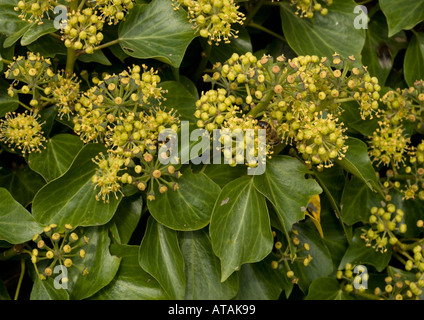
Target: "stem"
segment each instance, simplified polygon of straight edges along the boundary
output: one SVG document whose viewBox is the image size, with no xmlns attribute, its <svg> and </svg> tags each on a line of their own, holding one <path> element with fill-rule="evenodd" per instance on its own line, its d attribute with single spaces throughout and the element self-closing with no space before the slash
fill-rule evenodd
<svg viewBox="0 0 424 320">
<path fill-rule="evenodd" d="M 21 271 L 18 283 L 15 294 L 14 299 L 15 300 L 19 299 L 18 298 L 21 286 L 25 272 L 25 260 L 23 259 L 21 259 Z"/>
<path fill-rule="evenodd" d="M 4 62 L 5 63 L 10 64 L 13 62 L 11 60 L 3 59 L 5 58 L 0 57 L 0 62 Z"/>
<path fill-rule="evenodd" d="M 67 48 L 67 57 L 65 71 L 67 77 L 71 77 L 73 73 L 76 59 L 77 59 L 76 50 L 71 48 Z M 78 7 L 78 0 L 72 0 L 70 3 L 70 12 L 77 11 Z"/>
<path fill-rule="evenodd" d="M 257 24 L 253 22 L 251 22 L 247 24 L 247 26 L 255 28 L 269 34 L 274 37 L 286 43 L 287 43 L 287 40 L 281 35 L 261 25 Z"/>
<path fill-rule="evenodd" d="M 32 111 L 34 110 L 22 102 L 18 100 L 18 103 L 26 109 L 30 111 Z"/>
<path fill-rule="evenodd" d="M 206 47 L 205 47 L 203 52 L 202 53 L 202 58 L 194 75 L 194 82 L 197 82 L 200 78 L 205 69 L 211 53 L 212 47 L 212 45 L 207 42 L 206 43 Z"/>
<path fill-rule="evenodd" d="M 355 101 L 355 99 L 351 97 L 348 98 L 339 99 L 335 99 L 334 102 L 337 103 L 341 103 L 346 102 Z"/>
<path fill-rule="evenodd" d="M 13 257 L 22 253 L 22 249 L 24 248 L 25 244 L 17 244 L 7 250 L 3 251 L 0 255 L 0 261 L 4 261 L 9 259 Z"/>
<path fill-rule="evenodd" d="M 274 95 L 274 94 L 273 90 L 270 90 L 264 97 L 254 108 L 249 111 L 248 116 L 252 116 L 254 118 L 268 107 L 269 103 L 273 97 Z"/>
<path fill-rule="evenodd" d="M 247 16 L 245 21 L 243 22 L 247 25 L 253 18 L 262 6 L 264 4 L 265 0 L 260 0 L 256 5 L 249 13 Z"/>
<path fill-rule="evenodd" d="M 358 292 L 360 291 L 356 292 L 355 291 L 355 295 L 357 295 L 370 300 L 381 300 L 381 298 L 373 294 L 368 293 L 364 292 Z"/>
</svg>

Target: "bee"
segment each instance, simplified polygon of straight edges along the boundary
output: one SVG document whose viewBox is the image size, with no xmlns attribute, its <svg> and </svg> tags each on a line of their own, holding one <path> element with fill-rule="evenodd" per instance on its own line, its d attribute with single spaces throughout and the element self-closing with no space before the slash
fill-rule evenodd
<svg viewBox="0 0 424 320">
<path fill-rule="evenodd" d="M 261 121 L 258 121 L 258 127 L 259 125 L 262 129 L 266 129 L 266 136 L 267 144 L 272 145 L 276 145 L 280 143 L 282 141 L 281 140 L 277 132 L 273 126 L 269 123 L 263 120 L 259 120 Z"/>
</svg>

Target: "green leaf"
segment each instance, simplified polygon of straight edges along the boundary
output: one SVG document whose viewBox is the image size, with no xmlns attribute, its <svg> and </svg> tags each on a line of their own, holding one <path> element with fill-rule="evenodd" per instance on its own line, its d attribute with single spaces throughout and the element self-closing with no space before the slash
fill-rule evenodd
<svg viewBox="0 0 424 320">
<path fill-rule="evenodd" d="M 4 34 L 1 34 L 0 32 L 0 71 L 2 71 L 6 65 L 6 63 L 4 63 L 2 59 L 6 59 L 11 61 L 13 58 L 14 53 L 14 49 L 15 47 L 13 46 L 6 48 L 3 47 L 4 42 L 7 38 L 8 37 Z"/>
<path fill-rule="evenodd" d="M 415 81 L 424 79 L 424 33 L 423 32 L 419 33 L 414 33 L 411 39 L 406 52 L 404 60 L 404 75 L 406 81 L 409 86 L 413 86 Z"/>
<path fill-rule="evenodd" d="M 28 159 L 29 167 L 34 171 L 42 175 L 45 180 L 48 181 L 52 180 L 62 175 L 69 167 L 83 145 L 82 141 L 77 136 L 69 134 L 58 134 L 48 140 L 45 151 L 44 149 L 41 153 L 31 153 Z"/>
<path fill-rule="evenodd" d="M 227 164 L 214 164 L 212 165 L 208 165 L 205 170 L 204 173 L 222 188 L 228 183 L 246 174 L 246 166 L 242 165 L 238 165 L 234 167 L 232 167 Z"/>
<path fill-rule="evenodd" d="M 186 279 L 186 285 L 185 300 L 227 300 L 231 299 L 237 294 L 238 288 L 238 280 L 235 273 L 224 282 L 220 282 L 220 261 L 213 253 L 209 236 L 205 228 L 200 230 L 191 232 L 179 232 L 179 243 L 184 259 L 184 268 Z"/>
<path fill-rule="evenodd" d="M 88 274 L 84 276 L 81 274 L 81 270 L 75 267 L 68 268 L 68 273 L 69 281 L 67 290 L 71 299 L 74 300 L 81 300 L 90 297 L 110 283 L 115 276 L 119 268 L 121 258 L 111 255 L 109 250 L 110 240 L 108 234 L 108 229 L 105 225 L 100 227 L 95 227 L 87 228 L 84 234 L 88 237 L 90 243 L 82 248 L 86 251 L 85 259 L 73 257 L 74 264 L 76 264 L 75 260 L 77 259 L 78 264 L 88 268 Z"/>
<path fill-rule="evenodd" d="M 374 248 L 370 247 L 366 247 L 366 241 L 360 238 L 362 233 L 361 229 L 357 228 L 354 233 L 352 240 L 352 242 L 348 248 L 339 265 L 339 269 L 344 269 L 346 263 L 371 265 L 375 267 L 379 273 L 380 272 L 383 271 L 387 266 L 390 261 L 392 254 L 392 250 L 390 245 L 387 246 L 387 252 L 381 253 Z"/>
<path fill-rule="evenodd" d="M 155 278 L 160 284 L 170 298 L 180 300 L 184 299 L 186 282 L 184 271 L 184 259 L 179 246 L 177 232 L 166 227 L 157 222 L 151 217 L 147 221 L 146 231 L 140 246 L 138 260 L 141 267 Z"/>
<path fill-rule="evenodd" d="M 4 117 L 8 112 L 12 112 L 16 110 L 19 106 L 18 100 L 18 96 L 12 97 L 8 95 L 7 91 L 9 87 L 9 83 L 3 79 L 0 79 L 0 117 Z"/>
<path fill-rule="evenodd" d="M 49 278 L 45 280 L 41 280 L 36 274 L 34 278 L 34 284 L 30 296 L 30 300 L 69 300 L 69 295 L 65 289 L 56 289 L 54 286 L 54 278 Z"/>
<path fill-rule="evenodd" d="M 246 264 L 243 265 L 239 273 L 239 290 L 235 300 L 277 300 L 281 294 L 282 289 L 291 291 L 293 284 L 286 279 L 279 271 L 271 268 L 271 258 L 267 258 L 264 260 L 256 263 Z"/>
<path fill-rule="evenodd" d="M 380 206 L 380 202 L 384 199 L 378 194 L 369 189 L 369 187 L 361 179 L 354 176 L 351 180 L 348 181 L 344 187 L 343 192 L 341 203 L 341 213 L 343 221 L 348 225 L 352 225 L 360 221 L 367 222 L 370 214 L 371 207 L 376 206 Z"/>
<path fill-rule="evenodd" d="M 299 280 L 298 285 L 305 294 L 308 290 L 310 285 L 315 279 L 328 276 L 333 272 L 334 267 L 330 251 L 329 250 L 310 219 L 306 221 L 298 224 L 292 228 L 298 232 L 297 236 L 300 241 L 300 245 L 303 246 L 305 242 L 309 245 L 310 249 L 309 251 L 303 251 L 297 255 L 305 258 L 309 253 L 312 257 L 312 259 L 306 268 L 302 261 L 297 261 L 293 264 L 292 269 Z"/>
<path fill-rule="evenodd" d="M 79 56 L 78 59 L 78 60 L 86 63 L 90 63 L 93 62 L 108 66 L 111 66 L 112 64 L 101 50 L 97 50 L 90 54 L 84 54 Z"/>
<path fill-rule="evenodd" d="M 308 300 L 355 300 L 350 295 L 341 289 L 341 285 L 337 279 L 328 277 L 323 277 L 317 279 L 313 281 L 309 289 L 309 291 L 305 299 Z"/>
<path fill-rule="evenodd" d="M 225 281 L 235 270 L 239 270 L 242 264 L 256 262 L 263 259 L 268 255 L 272 248 L 272 236 L 270 226 L 270 222 L 265 197 L 256 190 L 254 186 L 252 177 L 240 177 L 226 185 L 222 190 L 215 204 L 211 219 L 210 228 L 210 233 L 213 250 L 217 256 L 221 259 L 221 282 Z"/>
<path fill-rule="evenodd" d="M 388 36 L 391 37 L 397 33 L 402 30 L 410 30 L 416 25 L 424 19 L 424 9 L 423 11 L 424 4 L 424 0 L 410 0 L 406 1 L 390 0 L 380 0 L 379 3 L 381 9 L 385 15 L 388 21 L 389 31 Z"/>
<path fill-rule="evenodd" d="M 157 185 L 155 192 L 156 196 L 156 200 L 152 201 L 148 201 L 147 205 L 151 214 L 157 221 L 170 228 L 175 230 L 188 231 L 197 230 L 204 227 L 209 223 L 215 201 L 219 194 L 220 190 L 219 186 L 217 185 L 203 173 L 195 174 L 188 168 L 178 181 L 179 188 L 175 191 L 169 190 L 162 194 L 157 190 Z"/>
<path fill-rule="evenodd" d="M 353 101 L 349 101 L 351 102 L 346 102 L 342 104 L 343 112 L 341 115 L 341 121 L 347 125 L 348 130 L 353 131 L 350 129 L 353 129 L 365 136 L 372 136 L 374 131 L 378 128 L 378 117 L 373 117 L 372 119 L 368 119 L 364 121 L 361 116 L 359 107 L 357 102 Z"/>
<path fill-rule="evenodd" d="M 356 17 L 354 10 L 356 3 L 352 0 L 334 0 L 333 4 L 329 7 L 327 16 L 323 16 L 317 13 L 313 20 L 305 18 L 300 18 L 294 13 L 294 9 L 287 3 L 282 3 L 280 11 L 282 24 L 284 35 L 291 48 L 299 55 L 309 55 L 314 54 L 323 57 L 327 57 L 332 55 L 336 52 L 343 57 L 347 57 L 353 55 L 359 60 L 360 56 L 365 40 L 365 35 L 364 30 L 356 29 L 353 23 Z M 341 34 L 348 35 L 342 37 Z"/>
<path fill-rule="evenodd" d="M 45 182 L 40 175 L 33 171 L 27 166 L 13 170 L 5 167 L 0 170 L 0 186 L 5 188 L 9 190 L 9 191 L 16 200 L 25 207 L 29 205 L 33 200 L 34 197 L 41 187 L 45 186 Z"/>
<path fill-rule="evenodd" d="M 37 223 L 31 214 L 23 207 L 18 203 L 6 189 L 0 187 L 0 240 L 4 240 L 12 244 L 16 244 L 23 243 L 32 239 L 35 234 L 42 232 L 43 226 Z"/>
<path fill-rule="evenodd" d="M 378 183 L 378 179 L 376 175 L 370 159 L 368 155 L 368 149 L 366 143 L 356 138 L 350 137 L 344 142 L 348 147 L 345 157 L 341 160 L 336 160 L 336 163 L 342 167 L 347 171 L 356 176 L 366 183 L 370 189 L 381 192 L 381 190 Z"/>
<path fill-rule="evenodd" d="M 117 274 L 109 284 L 89 299 L 98 300 L 165 300 L 169 299 L 165 292 L 155 279 L 141 268 L 138 262 L 138 256 L 139 246 L 130 245 L 122 245 L 112 244 L 110 250 L 113 255 L 122 258 Z"/>
<path fill-rule="evenodd" d="M 308 172 L 307 168 L 298 160 L 288 156 L 274 156 L 271 160 L 267 161 L 267 165 L 265 173 L 261 175 L 256 175 L 253 180 L 256 189 L 261 193 L 265 195 L 268 200 L 272 203 L 278 215 L 278 217 L 286 235 L 287 236 L 293 224 L 305 217 L 304 211 L 307 206 L 309 199 L 314 195 L 320 194 L 322 190 L 316 181 L 312 179 L 306 179 L 305 176 Z"/>
<path fill-rule="evenodd" d="M 22 46 L 26 46 L 32 43 L 38 39 L 39 38 L 47 34 L 56 32 L 58 30 L 54 27 L 54 23 L 53 20 L 43 20 L 43 24 L 36 24 L 32 26 L 29 30 L 24 33 L 21 39 L 21 44 Z"/>
<path fill-rule="evenodd" d="M 112 194 L 109 204 L 102 201 L 97 201 L 95 197 L 97 193 L 92 184 L 91 179 L 96 170 L 97 166 L 91 159 L 101 152 L 106 153 L 106 149 L 103 145 L 97 144 L 87 144 L 79 152 L 68 171 L 58 178 L 50 182 L 41 189 L 34 198 L 32 209 L 34 217 L 41 223 L 47 224 L 54 223 L 61 227 L 70 223 L 73 227 L 82 226 L 102 225 L 108 222 L 114 214 L 121 198 L 116 199 Z"/>
<path fill-rule="evenodd" d="M 153 58 L 171 65 L 177 68 L 179 67 L 189 44 L 195 37 L 194 31 L 187 18 L 187 13 L 183 10 L 174 10 L 171 4 L 168 0 L 156 0 L 147 5 L 134 5 L 130 12 L 119 26 L 119 42 L 124 52 L 133 57 L 143 59 Z"/>
<path fill-rule="evenodd" d="M 402 31 L 390 38 L 387 36 L 388 30 L 387 23 L 384 15 L 380 13 L 381 14 L 374 14 L 368 24 L 368 28 L 366 31 L 366 41 L 362 53 L 362 63 L 368 67 L 368 72 L 372 75 L 378 77 L 380 85 L 384 85 L 387 78 L 392 68 L 396 56 L 399 51 L 407 46 L 407 41 L 406 34 Z"/>
<path fill-rule="evenodd" d="M 175 81 L 166 81 L 160 83 L 162 89 L 168 91 L 163 95 L 166 99 L 165 103 L 168 108 L 174 108 L 180 116 L 180 120 L 185 120 L 193 122 L 197 122 L 197 118 L 194 115 L 196 108 L 195 104 L 197 100 L 197 97 L 193 96 L 191 92 L 182 83 Z"/>
<path fill-rule="evenodd" d="M 6 34 L 8 36 L 23 28 L 29 24 L 27 21 L 23 21 L 19 16 L 20 13 L 14 10 L 17 4 L 17 0 L 2 0 L 0 3 L 0 33 Z"/>
<path fill-rule="evenodd" d="M 1 279 L 0 281 L 0 301 L 8 300 L 12 300 L 11 299 L 7 290 L 6 286 L 5 286 L 3 281 Z"/>
<path fill-rule="evenodd" d="M 20 29 L 18 29 L 15 33 L 11 34 L 4 42 L 3 45 L 6 49 L 7 48 L 13 45 L 28 31 L 34 26 L 34 23 L 27 23 L 27 24 Z"/>
<path fill-rule="evenodd" d="M 33 52 L 39 52 L 43 57 L 48 58 L 48 57 L 52 58 L 58 55 L 66 55 L 66 48 L 63 41 L 51 35 L 47 35 L 42 37 L 28 45 L 28 49 Z"/>
<path fill-rule="evenodd" d="M 142 194 L 138 193 L 128 197 L 124 197 L 120 203 L 113 218 L 110 223 L 111 228 L 116 228 L 116 231 L 113 235 L 116 241 L 121 244 L 127 244 L 129 241 L 139 221 L 142 214 L 143 203 L 143 199 Z"/>
</svg>

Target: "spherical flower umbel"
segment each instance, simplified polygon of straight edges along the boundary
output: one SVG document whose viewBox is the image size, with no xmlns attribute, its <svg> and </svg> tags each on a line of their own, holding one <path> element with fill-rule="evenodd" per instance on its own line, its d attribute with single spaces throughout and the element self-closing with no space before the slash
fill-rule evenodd
<svg viewBox="0 0 424 320">
<path fill-rule="evenodd" d="M 12 112 L 6 114 L 4 119 L 0 119 L 0 140 L 6 143 L 13 150 L 19 151 L 23 154 L 34 152 L 40 152 L 46 139 L 43 135 L 42 125 L 39 121 L 39 115 L 27 112 L 21 113 Z"/>
<path fill-rule="evenodd" d="M 66 47 L 78 50 L 83 50 L 90 55 L 94 52 L 94 47 L 102 41 L 104 36 L 101 32 L 104 23 L 97 14 L 97 12 L 90 8 L 86 8 L 86 9 L 68 13 L 68 19 L 66 25 L 62 30 L 63 33 L 62 38 Z"/>
<path fill-rule="evenodd" d="M 56 105 L 58 110 L 58 114 L 61 119 L 65 115 L 69 119 L 71 114 L 73 114 L 75 106 L 78 102 L 80 91 L 80 81 L 76 78 L 75 74 L 70 77 L 65 77 L 63 72 L 57 74 L 57 81 L 53 81 L 50 86 L 46 87 L 43 93 L 49 94 Z"/>
<path fill-rule="evenodd" d="M 126 13 L 133 8 L 134 4 L 134 0 L 96 0 L 96 6 L 99 10 L 101 12 L 101 16 L 110 24 L 116 24 L 120 21 L 124 19 Z"/>
<path fill-rule="evenodd" d="M 244 14 L 238 10 L 239 6 L 236 5 L 234 0 L 178 0 L 178 5 L 174 7 L 177 8 L 182 5 L 187 7 L 188 17 L 194 28 L 202 38 L 207 38 L 210 44 L 215 43 L 217 46 L 223 39 L 225 43 L 229 43 L 231 37 L 237 38 L 238 30 L 233 29 L 232 25 L 236 23 L 242 24 L 245 19 Z"/>
</svg>

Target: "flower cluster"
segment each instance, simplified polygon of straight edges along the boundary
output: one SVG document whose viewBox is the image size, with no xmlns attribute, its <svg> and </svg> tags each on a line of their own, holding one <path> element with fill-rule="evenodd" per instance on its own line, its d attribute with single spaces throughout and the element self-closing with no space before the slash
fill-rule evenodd
<svg viewBox="0 0 424 320">
<path fill-rule="evenodd" d="M 89 239 L 85 236 L 78 235 L 78 233 L 74 231 L 72 225 L 66 224 L 63 231 L 58 230 L 57 224 L 51 224 L 43 229 L 43 233 L 35 235 L 32 240 L 36 243 L 36 248 L 35 248 L 28 252 L 31 256 L 31 260 L 39 277 L 43 280 L 52 275 L 54 271 L 55 266 L 59 265 L 59 266 L 68 268 L 73 267 L 77 268 L 83 276 L 88 274 L 88 268 L 77 264 L 85 258 L 86 252 L 82 247 L 87 246 Z M 62 279 L 63 283 L 70 279 Z M 42 270 L 40 274 L 39 268 Z"/>
<path fill-rule="evenodd" d="M 400 209 L 396 209 L 395 205 L 390 203 L 385 207 L 379 207 L 381 208 L 373 207 L 371 209 L 371 214 L 369 217 L 369 224 L 372 226 L 368 229 L 362 229 L 363 232 L 361 238 L 365 240 L 367 246 L 371 246 L 381 253 L 387 252 L 387 244 L 394 245 L 399 241 L 395 233 L 400 234 L 407 232 L 407 225 L 403 221 L 404 212 Z"/>
<path fill-rule="evenodd" d="M 56 81 L 52 81 L 49 86 L 44 89 L 44 94 L 51 98 L 52 101 L 57 107 L 59 117 L 61 118 L 65 116 L 69 119 L 73 114 L 75 106 L 78 102 L 80 95 L 80 79 L 79 81 L 74 73 L 71 77 L 66 77 L 63 71 L 56 74 Z"/>
<path fill-rule="evenodd" d="M 30 23 L 35 22 L 42 23 L 41 19 L 48 11 L 53 10 L 55 1 L 49 0 L 21 0 L 17 3 L 17 7 L 14 8 L 15 11 L 20 11 L 21 13 L 19 16 L 21 19 L 26 20 Z"/>
<path fill-rule="evenodd" d="M 134 0 L 96 0 L 96 5 L 101 13 L 102 17 L 110 24 L 116 24 L 120 21 L 124 19 L 126 13 L 133 8 L 134 4 Z"/>
<path fill-rule="evenodd" d="M 388 276 L 384 279 L 385 283 L 384 290 L 377 286 L 374 290 L 374 294 L 381 299 L 386 300 L 419 300 L 419 296 L 423 293 L 424 281 L 421 277 L 417 277 L 417 281 L 411 281 L 410 279 L 406 279 L 401 273 L 397 272 L 392 276 Z"/>
<path fill-rule="evenodd" d="M 323 16 L 327 15 L 328 11 L 329 10 L 320 3 L 321 2 L 326 5 L 330 6 L 333 2 L 333 0 L 325 0 L 321 1 L 315 0 L 291 0 L 291 5 L 296 7 L 297 11 L 295 12 L 301 17 L 313 18 L 315 12 L 319 12 Z"/>
<path fill-rule="evenodd" d="M 275 237 L 273 254 L 276 259 L 271 262 L 271 269 L 277 269 L 284 273 L 287 279 L 293 283 L 298 283 L 298 278 L 295 274 L 290 265 L 289 262 L 298 264 L 302 266 L 307 267 L 311 261 L 312 257 L 309 253 L 310 249 L 310 245 L 305 242 L 302 244 L 298 236 L 298 230 L 293 230 L 290 234 L 290 240 L 292 243 L 292 245 L 287 245 L 283 251 L 284 245 L 282 241 L 279 241 L 277 237 L 277 233 L 273 230 L 274 239 Z M 295 252 L 291 252 L 292 248 L 294 248 Z"/>
<path fill-rule="evenodd" d="M 365 268 L 362 266 L 349 263 L 345 263 L 344 270 L 338 270 L 336 274 L 336 278 L 342 281 L 342 289 L 348 293 L 364 292 L 367 288 L 363 282 L 367 283 L 369 277 L 368 273 L 365 273 Z M 354 271 L 361 274 L 354 277 Z"/>
<path fill-rule="evenodd" d="M 360 115 L 364 119 L 378 116 L 380 92 L 377 78 L 370 76 L 365 67 L 359 66 L 353 56 L 343 59 L 336 53 L 330 58 L 320 58 L 316 56 L 301 56 L 288 60 L 283 55 L 276 58 L 264 55 L 261 59 L 257 59 L 251 52 L 241 55 L 233 54 L 229 60 L 222 64 L 218 63 L 213 67 L 212 74 L 203 76 L 204 81 L 212 83 L 213 93 L 222 90 L 221 99 L 225 100 L 225 93 L 227 93 L 227 107 L 221 104 L 224 115 L 215 112 L 216 105 L 209 111 L 208 97 L 205 93 L 198 102 L 195 116 L 199 118 L 198 127 L 205 127 L 209 130 L 222 127 L 225 117 L 241 117 L 246 114 L 268 124 L 269 133 L 277 134 L 267 134 L 269 138 L 274 135 L 278 138 L 267 141 L 270 147 L 279 142 L 295 145 L 297 150 L 308 165 L 316 165 L 319 170 L 332 166 L 334 159 L 342 159 L 347 150 L 344 124 L 338 120 L 343 110 L 342 102 L 357 101 Z M 215 89 L 216 85 L 222 89 Z"/>
<path fill-rule="evenodd" d="M 62 38 L 66 47 L 76 50 L 83 50 L 90 55 L 94 52 L 94 47 L 102 41 L 104 37 L 101 32 L 103 28 L 104 22 L 92 8 L 84 8 L 86 9 L 70 12 L 68 14 L 68 18 L 65 26 L 62 30 L 63 33 Z"/>
<path fill-rule="evenodd" d="M 37 152 L 41 152 L 41 148 L 46 140 L 47 139 L 43 136 L 42 125 L 39 121 L 39 114 L 34 114 L 26 112 L 24 113 L 18 113 L 12 112 L 6 114 L 4 119 L 0 120 L 0 141 L 5 142 L 14 152 L 17 148 L 24 155 L 35 151 Z"/>
<path fill-rule="evenodd" d="M 193 24 L 193 28 L 198 32 L 201 37 L 208 39 L 210 45 L 213 41 L 217 46 L 223 39 L 225 43 L 229 43 L 231 37 L 237 38 L 238 30 L 233 29 L 232 25 L 236 23 L 241 24 L 245 18 L 243 13 L 238 10 L 239 6 L 236 5 L 234 0 L 178 0 L 173 1 L 174 9 L 179 9 L 180 5 L 187 8 L 189 21 Z"/>
<path fill-rule="evenodd" d="M 32 99 L 30 100 L 30 104 L 33 108 L 39 106 L 39 98 L 44 88 L 48 86 L 50 82 L 55 80 L 54 78 L 55 74 L 52 69 L 52 65 L 50 59 L 46 59 L 38 53 L 27 52 L 27 57 L 22 56 L 14 57 L 14 61 L 9 66 L 5 73 L 6 79 L 14 80 L 8 90 L 8 94 L 12 97 L 19 93 L 32 95 Z M 23 82 L 19 89 L 17 87 Z"/>
</svg>

